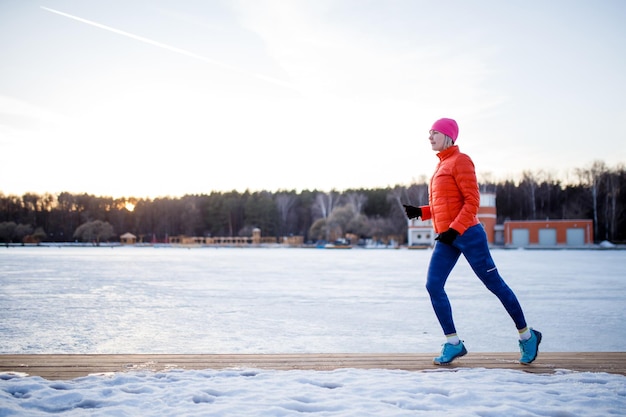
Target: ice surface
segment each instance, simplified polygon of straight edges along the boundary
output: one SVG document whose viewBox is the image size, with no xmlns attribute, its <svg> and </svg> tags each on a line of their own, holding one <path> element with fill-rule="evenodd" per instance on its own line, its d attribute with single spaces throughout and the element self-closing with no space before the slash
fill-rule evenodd
<svg viewBox="0 0 626 417">
<path fill-rule="evenodd" d="M 435 352 L 443 339 L 423 284 L 431 250 L 201 249 L 119 247 L 115 248 L 12 248 L 0 250 L 0 353 L 299 353 L 324 352 Z M 626 251 L 493 250 L 493 255 L 501 274 L 516 293 L 524 309 L 528 323 L 544 333 L 543 351 L 622 351 L 625 345 Z M 497 299 L 479 281 L 461 257 L 446 286 L 451 300 L 458 331 L 470 351 L 517 351 L 517 329 Z"/>
<path fill-rule="evenodd" d="M 443 341 L 423 285 L 430 251 L 388 250 L 212 249 L 137 248 L 12 248 L 0 250 L 0 353 L 231 353 L 354 352 L 436 352 Z M 234 369 L 157 372 L 132 372 L 57 381 L 0 372 L 0 416 L 293 416 L 305 414 L 324 416 L 535 416 L 574 417 L 626 415 L 626 376 L 562 371 L 554 375 L 536 375 L 513 370 L 462 369 L 427 372 L 345 369 L 326 372 Z M 492 253 L 502 275 L 520 298 L 530 324 L 544 332 L 542 351 L 623 351 L 626 336 L 624 314 L 626 251 L 520 251 L 496 250 Z M 516 330 L 502 307 L 474 276 L 464 260 L 460 260 L 447 285 L 459 331 L 470 351 L 517 351 Z"/>
</svg>

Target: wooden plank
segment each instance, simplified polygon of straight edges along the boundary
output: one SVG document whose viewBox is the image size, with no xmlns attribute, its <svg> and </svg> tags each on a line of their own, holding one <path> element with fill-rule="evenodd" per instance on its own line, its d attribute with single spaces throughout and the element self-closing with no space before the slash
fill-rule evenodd
<svg viewBox="0 0 626 417">
<path fill-rule="evenodd" d="M 552 373 L 559 369 L 583 372 L 605 372 L 626 375 L 626 352 L 549 352 L 540 354 L 539 358 L 531 365 L 522 365 L 518 363 L 518 353 L 471 353 L 446 367 L 436 366 L 431 362 L 435 354 L 413 353 L 390 353 L 278 354 L 86 354 L 82 355 L 66 354 L 38 354 L 32 355 L 8 354 L 0 355 L 0 372 L 18 372 L 51 380 L 62 379 L 66 380 L 93 374 L 138 371 L 162 371 L 174 369 L 238 369 L 309 370 L 326 371 L 343 368 L 374 369 L 390 369 L 414 371 L 455 370 L 462 368 L 511 369 L 534 373 Z"/>
</svg>

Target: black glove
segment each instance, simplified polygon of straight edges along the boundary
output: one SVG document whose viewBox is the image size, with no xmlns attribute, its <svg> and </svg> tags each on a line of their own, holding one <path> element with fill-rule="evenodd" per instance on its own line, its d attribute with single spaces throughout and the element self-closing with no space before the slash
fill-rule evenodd
<svg viewBox="0 0 626 417">
<path fill-rule="evenodd" d="M 421 208 L 409 205 L 405 205 L 403 204 L 406 214 L 409 219 L 417 218 L 422 216 L 422 212 Z"/>
<path fill-rule="evenodd" d="M 438 235 L 435 240 L 437 240 L 442 243 L 449 244 L 447 245 L 452 245 L 453 242 L 459 234 L 459 232 L 452 228 L 449 228 L 448 230 Z"/>
</svg>

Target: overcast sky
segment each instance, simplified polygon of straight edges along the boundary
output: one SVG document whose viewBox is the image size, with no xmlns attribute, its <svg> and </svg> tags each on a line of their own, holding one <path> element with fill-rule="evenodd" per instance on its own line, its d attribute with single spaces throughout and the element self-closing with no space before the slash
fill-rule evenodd
<svg viewBox="0 0 626 417">
<path fill-rule="evenodd" d="M 428 142 L 428 131 L 436 118 L 455 117 L 461 127 L 457 145 L 474 159 L 479 177 L 514 178 L 525 170 L 544 171 L 562 177 L 599 159 L 611 166 L 626 162 L 626 1 L 616 0 L 487 1 L 349 0 L 0 0 L 0 192 L 6 194 L 74 192 L 108 196 L 158 197 L 218 191 L 374 188 L 410 183 L 430 175 L 438 161 Z"/>
</svg>

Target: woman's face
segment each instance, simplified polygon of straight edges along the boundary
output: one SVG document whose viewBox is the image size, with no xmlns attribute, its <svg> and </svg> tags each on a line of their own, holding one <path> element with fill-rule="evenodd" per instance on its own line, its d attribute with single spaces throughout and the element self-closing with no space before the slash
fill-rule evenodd
<svg viewBox="0 0 626 417">
<path fill-rule="evenodd" d="M 440 151 L 444 150 L 445 139 L 445 135 L 442 133 L 431 129 L 429 138 L 431 145 L 433 151 Z"/>
</svg>

